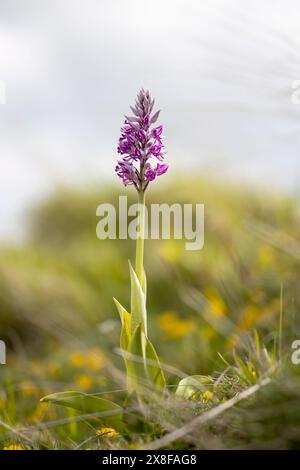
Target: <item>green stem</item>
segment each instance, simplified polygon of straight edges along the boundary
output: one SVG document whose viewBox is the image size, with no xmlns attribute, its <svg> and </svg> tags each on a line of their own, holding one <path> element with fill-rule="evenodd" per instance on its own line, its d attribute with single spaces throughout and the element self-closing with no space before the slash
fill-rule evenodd
<svg viewBox="0 0 300 470">
<path fill-rule="evenodd" d="M 145 225 L 145 192 L 141 190 L 138 194 L 138 201 L 140 208 L 138 217 L 139 231 L 136 243 L 136 262 L 135 266 L 136 274 L 138 278 L 141 286 L 143 282 L 143 261 L 144 247 Z"/>
</svg>

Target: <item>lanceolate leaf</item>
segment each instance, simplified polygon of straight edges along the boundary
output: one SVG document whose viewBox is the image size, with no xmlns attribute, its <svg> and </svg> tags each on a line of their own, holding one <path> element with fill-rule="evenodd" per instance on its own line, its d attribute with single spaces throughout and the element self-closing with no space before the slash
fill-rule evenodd
<svg viewBox="0 0 300 470">
<path fill-rule="evenodd" d="M 136 328 L 132 336 L 128 349 L 129 355 L 126 361 L 127 370 L 128 374 L 128 388 L 129 392 L 138 391 L 140 385 L 145 383 L 146 376 L 145 371 L 145 349 L 144 338 L 142 334 L 142 324 L 140 323 Z"/>
<path fill-rule="evenodd" d="M 138 390 L 139 384 L 153 386 L 161 388 L 164 388 L 166 384 L 163 372 L 161 368 L 157 354 L 152 344 L 143 331 L 141 323 L 135 331 L 129 346 L 129 351 L 130 355 L 126 360 L 129 376 L 130 391 L 134 390 Z"/>
<path fill-rule="evenodd" d="M 130 268 L 131 286 L 131 332 L 132 334 L 140 323 L 142 324 L 145 333 L 147 336 L 147 321 L 146 302 L 145 295 L 135 272 L 130 263 L 129 264 Z"/>
<path fill-rule="evenodd" d="M 90 395 L 76 391 L 64 391 L 66 392 L 55 393 L 44 397 L 39 401 L 43 402 L 47 402 L 71 408 L 79 411 L 83 414 L 98 413 L 102 413 L 106 416 L 98 417 L 108 424 L 119 430 L 123 427 L 122 418 L 122 408 L 113 402 L 94 395 Z"/>
<path fill-rule="evenodd" d="M 152 384 L 159 387 L 164 388 L 166 385 L 164 374 L 162 369 L 156 352 L 152 344 L 148 338 L 144 338 L 146 339 L 146 349 L 145 353 L 146 359 L 146 365 L 147 373 L 148 377 Z"/>
<path fill-rule="evenodd" d="M 127 350 L 128 348 L 131 337 L 131 316 L 129 312 L 127 312 L 125 308 L 114 298 L 115 299 L 113 299 L 118 310 L 121 320 L 122 326 L 121 331 L 121 335 L 120 339 L 121 347 L 123 350 Z"/>
<path fill-rule="evenodd" d="M 145 302 L 146 304 L 147 296 L 147 282 L 145 270 L 143 268 L 142 288 L 142 289 L 144 293 L 145 298 Z"/>
</svg>

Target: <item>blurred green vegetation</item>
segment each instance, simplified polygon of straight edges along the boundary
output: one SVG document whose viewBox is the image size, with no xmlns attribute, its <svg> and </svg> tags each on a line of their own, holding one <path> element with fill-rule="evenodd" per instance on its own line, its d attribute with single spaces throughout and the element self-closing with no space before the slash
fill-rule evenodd
<svg viewBox="0 0 300 470">
<path fill-rule="evenodd" d="M 118 205 L 119 194 L 128 195 L 129 203 L 136 202 L 134 190 L 120 192 L 120 186 L 107 186 L 99 190 L 94 188 L 60 188 L 34 208 L 29 215 L 29 230 L 25 241 L 17 246 L 4 245 L 0 249 L 0 336 L 8 345 L 7 365 L 1 368 L 0 412 L 4 422 L 19 427 L 55 418 L 57 411 L 38 404 L 38 397 L 54 391 L 74 388 L 80 390 L 101 392 L 120 388 L 123 364 L 116 349 L 119 343 L 119 319 L 112 300 L 113 295 L 125 306 L 129 304 L 129 283 L 128 258 L 134 259 L 134 240 L 98 240 L 96 236 L 96 207 L 103 202 Z M 291 197 L 229 185 L 219 181 L 208 181 L 195 177 L 177 177 L 173 184 L 148 190 L 147 203 L 205 203 L 205 245 L 201 251 L 186 251 L 183 240 L 155 240 L 146 242 L 145 264 L 148 280 L 148 310 L 150 336 L 163 362 L 187 374 L 212 374 L 225 368 L 218 352 L 230 361 L 232 350 L 243 346 L 248 333 L 257 330 L 267 349 L 278 348 L 280 301 L 280 292 L 283 287 L 283 354 L 289 354 L 291 342 L 296 339 L 299 328 L 297 321 L 300 303 L 298 288 L 300 277 L 300 245 L 299 236 L 300 220 L 297 200 Z M 67 433 L 60 428 L 55 436 L 44 434 L 31 446 L 50 447 L 61 437 L 65 446 L 72 446 L 78 440 L 76 424 L 69 424 Z M 296 367 L 292 368 L 291 384 L 298 380 Z M 178 383 L 178 377 L 169 374 L 168 381 L 170 385 Z M 233 438 L 230 431 L 229 444 Z"/>
</svg>

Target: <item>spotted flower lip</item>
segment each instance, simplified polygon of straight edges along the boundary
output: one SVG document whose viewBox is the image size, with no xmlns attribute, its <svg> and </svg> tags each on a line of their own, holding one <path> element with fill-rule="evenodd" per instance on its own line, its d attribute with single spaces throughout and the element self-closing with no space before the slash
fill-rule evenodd
<svg viewBox="0 0 300 470">
<path fill-rule="evenodd" d="M 135 105 L 130 107 L 134 116 L 129 116 L 125 115 L 125 121 L 123 127 L 121 127 L 121 135 L 118 142 L 117 151 L 122 158 L 118 161 L 115 170 L 117 174 L 125 186 L 130 185 L 134 185 L 139 192 L 145 190 L 150 182 L 167 172 L 169 166 L 164 162 L 164 146 L 162 141 L 163 137 L 163 125 L 152 127 L 157 121 L 161 111 L 156 111 L 153 115 L 154 102 L 148 90 L 141 89 L 137 96 Z M 160 162 L 155 164 L 155 160 Z"/>
</svg>

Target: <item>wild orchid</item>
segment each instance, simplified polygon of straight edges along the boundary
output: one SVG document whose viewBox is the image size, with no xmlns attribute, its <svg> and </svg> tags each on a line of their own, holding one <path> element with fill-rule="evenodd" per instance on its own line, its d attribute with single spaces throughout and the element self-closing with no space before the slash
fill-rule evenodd
<svg viewBox="0 0 300 470">
<path fill-rule="evenodd" d="M 124 358 L 127 370 L 127 384 L 129 392 L 136 391 L 138 394 L 141 386 L 150 384 L 161 388 L 165 387 L 165 379 L 155 350 L 148 337 L 147 328 L 146 289 L 146 277 L 143 265 L 145 218 L 145 193 L 148 186 L 156 177 L 166 173 L 168 165 L 164 163 L 164 155 L 162 139 L 163 125 L 153 127 L 159 116 L 160 110 L 153 114 L 154 102 L 148 90 L 141 89 L 137 97 L 135 106 L 131 108 L 133 116 L 125 116 L 125 122 L 121 130 L 118 146 L 118 153 L 123 157 L 118 162 L 115 170 L 125 186 L 132 185 L 137 189 L 139 208 L 138 223 L 139 227 L 136 248 L 135 271 L 130 264 L 131 291 L 131 304 L 130 313 L 114 298 L 120 316 L 122 325 L 121 338 L 121 347 L 124 353 Z M 136 357 L 143 358 L 137 362 Z"/>
<path fill-rule="evenodd" d="M 117 174 L 125 186 L 133 185 L 137 191 L 138 199 L 138 230 L 136 246 L 135 270 L 129 262 L 131 285 L 131 299 L 130 312 L 114 299 L 121 321 L 121 333 L 120 342 L 127 373 L 127 387 L 129 395 L 135 392 L 140 403 L 144 402 L 142 390 L 146 387 L 160 393 L 165 389 L 165 378 L 156 352 L 148 337 L 147 324 L 146 295 L 146 278 L 143 266 L 145 219 L 145 193 L 149 184 L 168 170 L 168 165 L 164 162 L 163 125 L 155 125 L 158 119 L 160 111 L 153 112 L 154 102 L 148 90 L 141 89 L 137 97 L 135 106 L 131 108 L 133 116 L 125 116 L 125 120 L 118 143 L 117 150 L 120 156 L 115 169 Z M 53 403 L 76 409 L 85 414 L 96 413 L 116 429 L 123 428 L 122 407 L 117 404 L 94 395 L 73 391 L 50 394 L 40 401 Z"/>
</svg>

